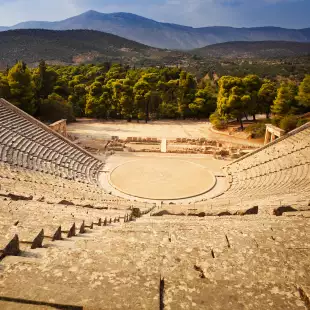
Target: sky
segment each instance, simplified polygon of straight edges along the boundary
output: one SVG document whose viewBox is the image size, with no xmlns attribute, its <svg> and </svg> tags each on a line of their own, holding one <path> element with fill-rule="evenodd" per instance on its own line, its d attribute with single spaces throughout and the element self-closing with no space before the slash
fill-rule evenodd
<svg viewBox="0 0 310 310">
<path fill-rule="evenodd" d="M 277 26 L 289 28 L 303 28 L 310 27 L 310 0 L 0 0 L 0 26 L 11 26 L 23 21 L 35 20 L 44 21 L 57 21 L 80 14 L 88 10 L 94 10 L 105 13 L 120 12 L 129 12 L 159 21 L 167 22 L 196 27 L 213 26 L 251 27 L 262 26 Z"/>
</svg>

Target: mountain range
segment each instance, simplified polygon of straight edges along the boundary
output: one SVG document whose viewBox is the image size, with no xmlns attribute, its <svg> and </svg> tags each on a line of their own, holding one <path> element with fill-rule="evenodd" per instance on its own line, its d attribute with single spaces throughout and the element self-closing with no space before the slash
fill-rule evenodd
<svg viewBox="0 0 310 310">
<path fill-rule="evenodd" d="M 18 60 L 22 60 L 33 67 L 42 59 L 54 64 L 71 64 L 108 62 L 119 62 L 125 64 L 143 66 L 181 64 L 183 59 L 188 60 L 191 56 L 181 51 L 172 51 L 150 47 L 140 43 L 107 33 L 90 30 L 71 30 L 61 31 L 38 29 L 19 29 L 0 32 L 0 69 L 12 65 Z"/>
<path fill-rule="evenodd" d="M 112 34 L 153 47 L 168 49 L 189 50 L 202 47 L 213 44 L 234 41 L 285 41 L 310 42 L 310 28 L 300 29 L 289 29 L 274 27 L 241 28 L 225 27 L 206 27 L 196 28 L 174 24 L 159 22 L 130 13 L 115 13 L 107 14 L 91 10 L 79 15 L 60 21 L 51 22 L 41 21 L 30 21 L 20 23 L 11 27 L 0 27 L 0 31 L 16 29 L 37 29 L 60 30 L 71 30 L 76 29 L 95 30 Z"/>
<path fill-rule="evenodd" d="M 306 43 L 300 42 L 276 41 L 271 41 L 241 42 L 235 41 L 237 42 L 228 42 L 217 44 L 212 45 L 197 49 L 192 50 L 191 53 L 197 56 L 204 57 L 211 57 L 225 59 L 249 59 L 253 58 L 260 59 L 271 59 L 291 57 L 297 57 L 310 55 L 310 42 Z"/>
<path fill-rule="evenodd" d="M 190 67 L 194 68 L 201 67 L 207 63 L 212 64 L 228 59 L 279 59 L 287 57 L 295 58 L 310 55 L 310 43 L 273 41 L 245 42 L 230 42 L 212 45 L 189 51 L 190 52 L 155 48 L 111 34 L 92 30 L 67 30 L 61 31 L 38 29 L 21 29 L 19 30 L 11 30 L 0 32 L 0 70 L 6 68 L 7 65 L 11 66 L 18 60 L 22 60 L 31 66 L 36 66 L 39 61 L 43 59 L 52 64 L 72 64 L 108 62 L 116 62 L 140 67 L 155 66 L 175 66 Z"/>
</svg>

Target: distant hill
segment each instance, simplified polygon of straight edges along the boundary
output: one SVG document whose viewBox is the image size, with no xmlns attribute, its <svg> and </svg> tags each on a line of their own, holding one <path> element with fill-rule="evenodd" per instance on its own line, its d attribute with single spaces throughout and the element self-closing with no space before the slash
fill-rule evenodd
<svg viewBox="0 0 310 310">
<path fill-rule="evenodd" d="M 175 60 L 178 64 L 182 59 L 182 57 L 190 57 L 184 53 L 157 49 L 126 39 L 110 34 L 97 31 L 87 30 L 79 30 L 57 31 L 47 30 L 31 29 L 29 30 L 11 30 L 0 33 L 0 68 L 13 64 L 18 60 L 22 60 L 30 65 L 34 64 L 42 59 L 46 60 L 50 63 L 60 64 L 64 64 L 111 61 L 124 63 L 132 65 L 155 65 L 167 64 Z"/>
<path fill-rule="evenodd" d="M 188 50 L 218 43 L 234 41 L 265 41 L 269 40 L 276 41 L 287 41 L 310 42 L 310 28 L 297 30 L 274 27 L 243 28 L 221 27 L 208 27 L 196 28 L 173 24 L 159 22 L 133 14 L 127 13 L 117 13 L 107 14 L 94 11 L 89 11 L 80 15 L 64 20 L 56 22 L 35 21 L 23 22 L 9 28 L 5 27 L 1 30 L 16 29 L 33 29 L 37 28 L 41 29 L 58 30 L 87 29 L 101 31 L 113 34 L 151 46 L 161 48 Z"/>
<path fill-rule="evenodd" d="M 233 59 L 240 58 L 244 59 L 249 58 L 260 58 L 258 59 L 270 58 L 293 57 L 310 55 L 310 43 L 291 42 L 279 41 L 261 41 L 257 42 L 230 42 L 218 44 L 213 45 L 204 47 L 199 49 L 192 50 L 191 53 L 197 55 L 201 57 L 206 57 L 227 58 Z"/>
<path fill-rule="evenodd" d="M 36 67 L 42 58 L 52 65 L 66 65 L 88 63 L 102 63 L 106 61 L 115 62 L 138 67 L 163 66 L 180 66 L 191 72 L 198 78 L 205 77 L 207 73 L 211 76 L 214 72 L 217 76 L 228 75 L 242 76 L 251 73 L 264 77 L 275 77 L 279 75 L 287 77 L 294 77 L 298 80 L 302 80 L 305 74 L 310 73 L 310 56 L 303 56 L 309 53 L 310 43 L 280 42 L 234 42 L 219 44 L 187 52 L 155 48 L 110 34 L 89 30 L 73 30 L 61 31 L 30 29 L 12 30 L 0 32 L 0 70 L 6 69 L 7 65 L 12 66 L 18 60 L 23 60 L 31 67 Z"/>
</svg>

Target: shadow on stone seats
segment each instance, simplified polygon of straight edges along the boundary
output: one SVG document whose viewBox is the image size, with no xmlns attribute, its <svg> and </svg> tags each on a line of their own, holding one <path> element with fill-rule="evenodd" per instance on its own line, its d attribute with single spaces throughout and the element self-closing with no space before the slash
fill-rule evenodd
<svg viewBox="0 0 310 310">
<path fill-rule="evenodd" d="M 22 250 L 18 256 L 26 258 L 42 258 L 42 255 L 38 253 L 31 252 L 26 250 Z"/>
<path fill-rule="evenodd" d="M 27 305 L 26 304 L 30 305 L 47 306 L 55 309 L 64 310 L 83 310 L 83 306 L 66 305 L 60 304 L 52 303 L 41 301 L 30 300 L 19 298 L 13 298 L 4 296 L 0 296 L 0 301 L 3 301 L 21 304 Z"/>
</svg>

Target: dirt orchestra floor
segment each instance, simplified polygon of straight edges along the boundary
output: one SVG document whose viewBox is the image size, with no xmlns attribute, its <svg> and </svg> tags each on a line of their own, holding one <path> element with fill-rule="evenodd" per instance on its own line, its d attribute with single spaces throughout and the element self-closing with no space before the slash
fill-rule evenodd
<svg viewBox="0 0 310 310">
<path fill-rule="evenodd" d="M 183 154 L 161 153 L 121 152 L 118 152 L 105 158 L 105 168 L 99 178 L 102 188 L 116 196 L 136 201 L 147 201 L 156 204 L 161 201 L 169 202 L 188 203 L 216 196 L 224 191 L 227 187 L 227 182 L 223 169 L 230 161 L 214 159 L 211 155 L 201 154 Z"/>
<path fill-rule="evenodd" d="M 141 158 L 127 162 L 115 168 L 110 175 L 110 181 L 112 185 L 121 191 L 134 196 L 151 199 L 172 199 L 185 198 L 199 195 L 211 189 L 215 184 L 215 177 L 208 169 L 203 166 L 184 159 L 172 158 L 157 158 Z"/>
</svg>

